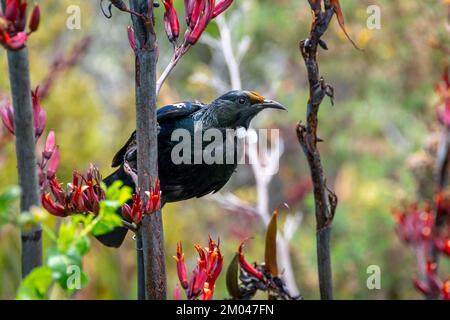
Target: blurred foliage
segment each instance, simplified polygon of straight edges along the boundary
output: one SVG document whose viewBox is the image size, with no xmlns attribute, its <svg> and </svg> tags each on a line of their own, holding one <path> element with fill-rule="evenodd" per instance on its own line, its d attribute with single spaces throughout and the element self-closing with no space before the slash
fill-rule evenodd
<svg viewBox="0 0 450 320">
<path fill-rule="evenodd" d="M 403 200 L 415 200 L 417 186 L 406 164 L 407 157 L 422 148 L 435 127 L 433 106 L 436 101 L 432 86 L 438 79 L 446 57 L 429 46 L 430 41 L 449 42 L 445 24 L 447 12 L 439 1 L 342 0 L 342 7 L 351 36 L 364 51 L 356 51 L 347 40 L 335 20 L 324 38 L 330 50 L 320 52 L 321 73 L 336 89 L 336 106 L 324 101 L 320 113 L 320 137 L 325 140 L 321 148 L 327 177 L 340 199 L 332 236 L 333 276 L 337 299 L 421 299 L 410 283 L 415 266 L 413 253 L 402 246 L 395 236 L 391 208 Z M 134 97 L 133 56 L 127 41 L 126 27 L 130 16 L 114 11 L 113 19 L 107 20 L 101 13 L 98 1 L 67 0 L 42 1 L 42 27 L 29 41 L 33 87 L 43 81 L 56 50 L 65 50 L 84 36 L 93 35 L 94 42 L 89 53 L 77 67 L 61 75 L 43 105 L 48 112 L 48 130 L 55 129 L 62 156 L 59 180 L 69 181 L 72 170 L 84 170 L 92 162 L 102 169 L 104 176 L 111 172 L 110 161 L 134 128 Z M 306 0 L 252 0 L 234 4 L 230 10 L 243 12 L 232 32 L 234 41 L 249 35 L 251 42 L 249 51 L 240 65 L 244 87 L 275 98 L 289 107 L 289 113 L 260 115 L 256 126 L 282 127 L 287 151 L 281 161 L 279 173 L 271 188 L 273 208 L 280 203 L 293 184 L 309 174 L 306 162 L 295 138 L 294 125 L 304 118 L 307 93 L 306 73 L 298 49 L 298 43 L 308 35 L 311 16 Z M 165 206 L 164 219 L 169 293 L 177 281 L 175 263 L 171 257 L 175 252 L 176 242 L 199 243 L 208 235 L 221 238 L 221 247 L 227 266 L 241 240 L 248 236 L 256 237 L 247 247 L 247 260 L 254 261 L 264 253 L 264 228 L 258 219 L 229 214 L 206 198 Z M 78 299 L 132 299 L 136 297 L 135 244 L 131 236 L 119 250 L 104 248 L 93 239 L 91 252 L 84 258 L 84 269 L 90 280 L 88 286 L 74 295 Z M 159 104 L 192 99 L 208 101 L 218 95 L 214 87 L 197 81 L 193 74 L 215 75 L 228 81 L 227 71 L 214 64 L 224 58 L 201 43 L 193 48 L 170 77 L 161 94 Z M 291 209 L 305 213 L 302 225 L 290 244 L 298 286 L 305 299 L 319 298 L 316 267 L 314 206 L 312 195 Z M 20 283 L 19 235 L 14 228 L 5 227 L 0 230 L 0 298 L 13 298 Z M 0 188 L 17 183 L 13 140 L 0 144 Z M 246 201 L 254 204 L 255 192 L 250 168 L 241 165 L 227 188 Z M 157 18 L 159 36 L 161 69 L 169 61 L 171 48 L 165 38 L 160 9 Z M 81 9 L 82 30 L 68 30 L 65 25 L 69 5 L 78 5 Z M 373 3 L 381 7 L 381 30 L 366 28 L 367 7 Z M 367 290 L 367 268 L 377 264 L 382 271 L 381 290 Z M 225 276 L 220 275 L 214 298 L 226 297 Z M 6 53 L 0 50 L 0 74 L 7 75 Z M 9 92 L 8 77 L 1 76 L 0 91 Z M 217 26 L 213 22 L 207 32 L 212 36 L 218 36 Z M 194 248 L 185 247 L 186 257 L 194 257 Z M 175 1 L 179 14 L 183 14 L 182 1 Z M 188 260 L 188 269 L 196 263 Z M 51 219 L 54 228 L 60 223 Z M 48 246 L 50 241 L 46 238 L 43 245 Z"/>
<path fill-rule="evenodd" d="M 46 223 L 50 215 L 41 208 L 32 208 L 30 212 L 19 213 L 11 209 L 17 201 L 20 194 L 17 187 L 10 187 L 4 192 L 0 194 L 0 227 L 7 225 L 16 227 L 20 230 L 27 230 L 38 223 L 42 225 L 42 230 L 51 242 L 53 246 L 47 246 L 44 250 L 44 265 L 34 269 L 23 279 L 17 292 L 17 299 L 26 300 L 33 300 L 70 298 L 76 291 L 86 287 L 89 278 L 83 270 L 83 257 L 90 251 L 91 245 L 89 235 L 98 236 L 106 234 L 115 228 L 122 225 L 121 219 L 115 212 L 131 198 L 132 190 L 128 187 L 123 187 L 122 182 L 117 181 L 106 190 L 106 199 L 100 202 L 100 209 L 98 215 L 88 214 L 73 214 L 61 224 L 56 233 Z"/>
</svg>

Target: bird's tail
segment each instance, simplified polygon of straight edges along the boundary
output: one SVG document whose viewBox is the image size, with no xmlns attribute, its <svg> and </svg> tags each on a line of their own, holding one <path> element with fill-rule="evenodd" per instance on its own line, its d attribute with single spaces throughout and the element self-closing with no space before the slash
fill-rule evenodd
<svg viewBox="0 0 450 320">
<path fill-rule="evenodd" d="M 128 229 L 124 227 L 117 227 L 109 233 L 99 236 L 95 237 L 105 246 L 117 248 L 121 246 L 127 234 Z M 123 166 L 122 166 L 102 181 L 108 186 L 112 185 L 114 181 L 118 181 L 118 180 L 122 181 L 126 185 L 132 187 L 134 190 L 134 183 L 130 176 L 124 171 Z M 120 208 L 116 213 L 121 216 L 121 211 Z"/>
</svg>

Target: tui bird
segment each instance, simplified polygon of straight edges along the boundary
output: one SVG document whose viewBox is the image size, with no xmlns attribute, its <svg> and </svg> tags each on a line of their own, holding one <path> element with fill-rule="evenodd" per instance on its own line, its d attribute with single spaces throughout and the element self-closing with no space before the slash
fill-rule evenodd
<svg viewBox="0 0 450 320">
<path fill-rule="evenodd" d="M 204 104 L 196 102 L 186 102 L 165 106 L 157 110 L 158 132 L 158 163 L 161 194 L 161 206 L 168 202 L 174 202 L 202 196 L 218 191 L 227 183 L 237 166 L 237 143 L 231 143 L 232 150 L 227 150 L 226 131 L 230 129 L 248 128 L 252 119 L 261 111 L 268 108 L 286 110 L 284 106 L 275 101 L 267 100 L 258 93 L 249 91 L 230 91 L 208 104 Z M 111 166 L 119 168 L 104 180 L 106 185 L 110 185 L 117 180 L 121 180 L 124 184 L 134 188 L 134 180 L 124 167 L 125 162 L 133 171 L 137 171 L 137 151 L 136 132 L 134 132 L 126 143 L 115 156 Z M 223 160 L 213 163 L 205 161 L 195 162 L 197 152 L 203 153 L 210 142 L 201 141 L 201 150 L 195 150 L 195 135 L 199 127 L 202 135 L 210 129 L 216 129 L 215 133 L 220 132 L 222 141 L 218 141 L 220 146 L 211 153 L 214 157 L 216 152 L 224 152 L 218 157 Z M 189 135 L 188 144 L 189 155 L 185 159 L 189 160 L 179 163 L 173 160 L 173 148 L 181 142 L 173 138 L 173 134 L 176 129 L 182 129 Z M 118 227 L 110 233 L 97 237 L 105 246 L 118 247 L 122 244 L 128 230 L 123 227 Z M 227 161 L 226 155 L 231 152 L 234 161 Z"/>
</svg>

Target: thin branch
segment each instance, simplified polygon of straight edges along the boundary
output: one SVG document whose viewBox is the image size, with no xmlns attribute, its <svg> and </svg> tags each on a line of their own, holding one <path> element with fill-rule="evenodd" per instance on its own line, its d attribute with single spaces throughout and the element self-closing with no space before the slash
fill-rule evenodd
<svg viewBox="0 0 450 320">
<path fill-rule="evenodd" d="M 164 71 L 163 71 L 156 84 L 156 96 L 158 96 L 163 85 L 173 70 L 177 65 L 181 59 L 187 52 L 190 48 L 190 45 L 186 45 L 184 44 L 179 47 L 175 47 L 173 55 L 170 62 L 169 63 L 166 67 Z"/>
<path fill-rule="evenodd" d="M 320 5 L 314 4 L 315 2 L 309 1 L 314 16 L 309 38 L 300 42 L 300 50 L 306 66 L 308 75 L 310 95 L 307 106 L 307 120 L 306 125 L 299 124 L 297 128 L 297 133 L 298 139 L 308 161 L 312 178 L 315 203 L 315 213 L 317 225 L 317 250 L 319 281 L 321 299 L 328 300 L 333 298 L 332 276 L 330 252 L 330 241 L 331 225 L 337 205 L 337 198 L 335 194 L 328 189 L 325 178 L 321 161 L 320 153 L 317 146 L 318 138 L 317 139 L 318 116 L 319 107 L 326 95 L 333 99 L 333 88 L 329 85 L 325 83 L 324 79 L 320 77 L 319 68 L 317 61 L 317 50 L 319 45 L 323 44 L 321 38 L 326 31 L 331 20 L 335 12 L 330 4 L 330 0 L 324 0 L 324 10 L 322 10 Z"/>
<path fill-rule="evenodd" d="M 135 233 L 137 233 L 139 228 L 133 223 L 131 223 L 125 220 L 122 220 L 122 225 L 129 230 Z"/>
</svg>

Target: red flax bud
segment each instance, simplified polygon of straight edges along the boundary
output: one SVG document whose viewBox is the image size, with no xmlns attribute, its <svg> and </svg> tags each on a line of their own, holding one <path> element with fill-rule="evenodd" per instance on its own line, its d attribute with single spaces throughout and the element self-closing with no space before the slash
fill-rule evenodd
<svg viewBox="0 0 450 320">
<path fill-rule="evenodd" d="M 199 254 L 198 265 L 200 267 L 203 269 L 206 269 L 207 265 L 206 255 L 205 252 L 201 246 L 197 244 L 194 245 L 194 246 L 198 253 Z"/>
<path fill-rule="evenodd" d="M 145 210 L 145 214 L 151 214 L 155 212 L 160 210 L 161 206 L 161 194 L 160 185 L 160 181 L 159 178 L 156 182 L 154 188 L 151 184 L 148 191 L 145 192 L 146 196 L 147 194 L 148 199 Z"/>
<path fill-rule="evenodd" d="M 182 300 L 182 296 L 181 289 L 178 283 L 175 286 L 173 293 L 173 299 L 176 300 Z"/>
<path fill-rule="evenodd" d="M 56 147 L 49 161 L 49 163 L 47 169 L 47 179 L 51 180 L 52 179 L 55 177 L 57 170 L 59 166 L 60 158 L 60 152 L 58 147 Z"/>
<path fill-rule="evenodd" d="M 239 247 L 238 254 L 239 252 L 239 260 L 241 268 L 250 275 L 254 277 L 259 280 L 263 280 L 264 277 L 263 276 L 262 272 L 261 272 L 254 267 L 248 262 L 246 260 L 244 256 L 243 251 L 244 242 L 243 241 Z"/>
<path fill-rule="evenodd" d="M 187 271 L 184 259 L 184 254 L 182 250 L 182 246 L 181 242 L 177 242 L 176 256 L 173 256 L 177 263 L 177 272 L 180 283 L 183 288 L 186 289 L 188 288 L 188 284 Z"/>
<path fill-rule="evenodd" d="M 56 146 L 56 140 L 54 131 L 50 131 L 47 137 L 44 150 L 43 153 L 43 157 L 48 160 L 50 159 L 52 155 L 55 150 Z"/>
<path fill-rule="evenodd" d="M 187 6 L 185 1 L 185 10 L 187 13 L 186 20 L 188 28 L 192 30 L 195 26 L 199 18 L 202 11 L 204 10 L 205 6 L 205 0 L 190 0 Z"/>
<path fill-rule="evenodd" d="M 129 43 L 132 50 L 136 50 L 135 33 L 133 27 L 129 26 L 128 25 L 127 30 Z"/>
<path fill-rule="evenodd" d="M 18 9 L 17 15 L 13 22 L 16 31 L 24 31 L 26 26 L 26 22 L 27 14 L 26 15 L 27 9 L 27 5 L 28 5 L 27 1 L 17 0 L 15 0 L 17 11 Z"/>
<path fill-rule="evenodd" d="M 215 283 L 222 270 L 223 264 L 223 257 L 220 251 L 219 242 L 217 243 L 209 237 L 209 244 L 207 256 L 207 270 L 209 287 L 212 293 L 213 292 Z"/>
<path fill-rule="evenodd" d="M 61 186 L 58 182 L 56 178 L 52 178 L 49 183 L 50 189 L 53 195 L 57 202 L 62 203 L 62 204 L 65 203 L 66 194 L 65 193 Z"/>
<path fill-rule="evenodd" d="M 207 274 L 204 268 L 203 268 L 198 265 L 197 265 L 195 269 L 193 271 L 190 280 L 188 288 L 187 295 L 188 299 L 194 299 L 198 297 L 201 293 L 204 287 L 204 285 L 207 280 Z"/>
<path fill-rule="evenodd" d="M 192 9 L 192 6 L 195 4 L 196 0 L 184 0 L 184 4 L 185 18 L 187 26 L 191 25 L 190 24 L 190 17 Z"/>
<path fill-rule="evenodd" d="M 194 20 L 194 14 L 192 15 L 191 24 L 195 21 L 195 25 L 192 30 L 192 32 L 188 33 L 186 37 L 187 44 L 193 45 L 197 42 L 209 23 L 212 18 L 214 8 L 214 4 L 215 0 L 205 0 L 201 2 L 204 4 L 204 9 L 200 11 L 198 18 Z"/>
<path fill-rule="evenodd" d="M 71 199 L 71 207 L 74 208 L 74 211 L 79 212 L 84 212 L 88 211 L 85 208 L 85 203 L 81 186 L 78 186 L 73 189 Z"/>
<path fill-rule="evenodd" d="M 217 4 L 215 6 L 213 12 L 213 17 L 211 18 L 214 18 L 221 14 L 223 12 L 230 7 L 233 2 L 233 0 L 222 0 Z"/>
<path fill-rule="evenodd" d="M 132 221 L 131 211 L 131 207 L 127 204 L 124 204 L 121 209 L 121 212 L 124 219 L 127 220 Z"/>
<path fill-rule="evenodd" d="M 125 217 L 129 220 L 133 221 L 136 225 L 137 224 L 141 223 L 143 214 L 142 209 L 142 202 L 141 198 L 139 194 L 134 194 L 133 197 L 133 203 L 131 208 L 130 209 L 128 205 L 124 205 L 121 210 L 125 210 Z"/>
<path fill-rule="evenodd" d="M 17 0 L 8 0 L 7 3 L 5 13 L 5 15 L 4 15 L 6 19 L 12 22 L 16 20 L 18 18 L 20 9 L 20 2 Z"/>
<path fill-rule="evenodd" d="M 7 102 L 5 97 L 4 104 L 4 106 L 0 108 L 0 114 L 4 125 L 9 132 L 14 135 L 14 113 L 12 105 Z"/>
<path fill-rule="evenodd" d="M 67 217 L 68 215 L 65 210 L 64 206 L 61 205 L 53 201 L 48 193 L 47 193 L 42 196 L 41 203 L 42 201 L 42 206 L 51 214 L 60 217 Z"/>
<path fill-rule="evenodd" d="M 178 39 L 180 30 L 180 26 L 179 21 L 176 10 L 175 9 L 173 5 L 173 0 L 163 0 L 164 8 L 165 6 L 164 20 L 165 30 L 168 38 L 170 42 L 174 42 Z"/>
<path fill-rule="evenodd" d="M 70 189 L 69 201 L 69 205 L 72 210 L 76 212 L 84 212 L 84 202 L 82 188 L 82 184 L 80 181 L 80 175 L 76 172 L 74 172 L 73 175 L 72 183 L 69 185 Z"/>
<path fill-rule="evenodd" d="M 104 193 L 101 188 L 98 181 L 94 177 L 100 175 L 95 167 L 91 165 L 91 166 L 85 177 L 81 177 L 86 185 L 83 189 L 84 190 L 83 195 L 84 200 L 85 204 L 87 210 L 94 213 L 94 214 L 98 214 L 99 210 L 99 202 L 105 198 Z"/>
<path fill-rule="evenodd" d="M 46 122 L 46 113 L 45 111 L 40 104 L 39 87 L 37 87 L 32 93 L 33 116 L 34 118 L 35 135 L 36 141 L 41 136 L 45 128 Z"/>
<path fill-rule="evenodd" d="M 30 32 L 34 32 L 38 29 L 40 21 L 40 8 L 38 4 L 36 3 L 33 8 L 31 16 L 29 23 L 29 28 Z"/>
</svg>

